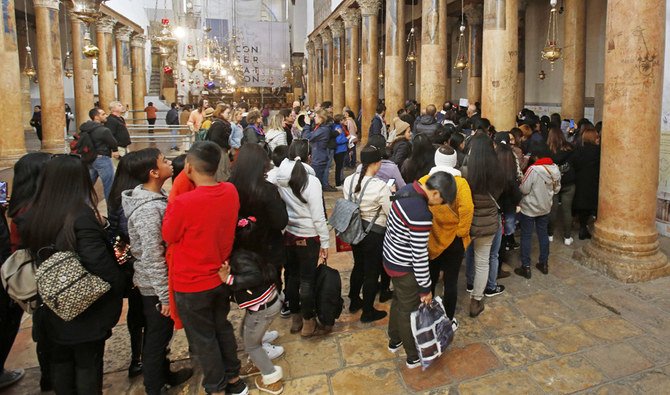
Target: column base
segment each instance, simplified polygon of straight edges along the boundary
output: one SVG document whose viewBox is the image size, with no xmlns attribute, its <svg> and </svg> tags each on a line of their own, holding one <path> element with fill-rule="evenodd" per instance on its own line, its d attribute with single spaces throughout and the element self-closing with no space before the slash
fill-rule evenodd
<svg viewBox="0 0 670 395">
<path fill-rule="evenodd" d="M 19 159 L 26 154 L 25 150 L 23 153 L 15 154 L 3 155 L 1 159 L 0 160 L 0 169 L 11 168 L 12 168 Z"/>
<path fill-rule="evenodd" d="M 670 275 L 670 265 L 666 256 L 658 248 L 657 242 L 655 251 L 645 252 L 638 252 L 622 249 L 615 251 L 611 248 L 611 244 L 608 246 L 603 245 L 597 238 L 595 238 L 581 249 L 574 252 L 573 259 L 585 266 L 623 282 L 630 283 L 647 281 Z"/>
<path fill-rule="evenodd" d="M 69 149 L 63 140 L 57 140 L 51 141 L 47 140 L 43 140 L 40 151 L 45 152 L 56 154 L 69 153 Z"/>
</svg>

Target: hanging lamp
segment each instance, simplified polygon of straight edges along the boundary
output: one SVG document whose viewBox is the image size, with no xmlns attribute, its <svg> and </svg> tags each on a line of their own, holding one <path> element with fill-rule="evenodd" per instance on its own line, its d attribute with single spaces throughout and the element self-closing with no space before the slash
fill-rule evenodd
<svg viewBox="0 0 670 395">
<path fill-rule="evenodd" d="M 90 33 L 90 25 L 101 17 L 100 7 L 106 0 L 69 0 L 71 7 L 71 13 L 84 23 L 85 27 L 84 40 L 84 46 L 82 49 L 82 53 L 88 58 L 97 58 L 100 52 L 98 47 L 92 44 L 92 41 Z M 97 75 L 97 70 L 94 68 L 94 74 Z"/>
<path fill-rule="evenodd" d="M 414 6 L 412 3 L 410 10 L 411 10 L 411 27 L 406 40 L 407 46 L 407 53 L 406 60 L 409 64 L 410 68 L 414 68 L 415 62 L 417 61 L 416 46 L 416 34 L 414 24 L 414 18 L 413 14 Z"/>
<path fill-rule="evenodd" d="M 74 73 L 73 66 L 72 52 L 69 46 L 70 39 L 69 41 L 68 26 L 67 21 L 65 17 L 66 12 L 63 12 L 63 23 L 65 27 L 66 54 L 63 64 L 63 69 L 65 77 L 72 78 Z"/>
<path fill-rule="evenodd" d="M 458 48 L 455 62 L 453 68 L 459 71 L 459 75 L 455 81 L 459 84 L 462 82 L 463 72 L 468 66 L 468 60 L 466 55 L 465 46 L 465 36 L 464 34 L 466 29 L 464 19 L 465 12 L 464 9 L 464 2 L 465 1 L 461 0 L 461 24 L 459 28 Z"/>
<path fill-rule="evenodd" d="M 551 7 L 549 19 L 547 38 L 545 46 L 541 52 L 542 58 L 550 62 L 552 72 L 554 68 L 554 62 L 561 58 L 561 48 L 558 44 L 558 19 L 557 0 L 550 0 L 550 5 Z"/>
<path fill-rule="evenodd" d="M 30 41 L 27 12 L 28 8 L 27 7 L 26 0 L 24 0 L 24 9 L 25 27 L 26 33 L 25 31 L 27 41 L 26 52 L 26 57 L 23 72 L 25 75 L 32 79 L 36 77 L 37 72 L 33 62 Z"/>
</svg>

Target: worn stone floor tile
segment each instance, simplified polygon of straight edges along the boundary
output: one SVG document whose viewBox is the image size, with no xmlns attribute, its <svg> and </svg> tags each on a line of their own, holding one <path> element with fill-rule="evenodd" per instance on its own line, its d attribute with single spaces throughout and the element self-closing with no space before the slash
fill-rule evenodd
<svg viewBox="0 0 670 395">
<path fill-rule="evenodd" d="M 169 356 L 170 360 L 181 360 L 186 359 L 190 357 L 188 343 L 185 332 L 183 329 L 174 331 L 173 337 L 170 346 L 170 352 Z"/>
<path fill-rule="evenodd" d="M 516 308 L 520 311 L 539 328 L 543 328 L 552 327 L 568 321 L 571 315 L 571 310 L 557 298 L 545 292 L 541 292 L 517 299 Z"/>
<path fill-rule="evenodd" d="M 328 377 L 325 375 L 316 375 L 292 380 L 284 381 L 284 389 L 283 394 L 308 395 L 325 395 L 330 393 L 328 381 Z M 254 384 L 255 377 L 246 379 L 247 384 L 250 389 L 249 392 L 250 395 L 262 395 L 267 393 L 259 391 Z"/>
<path fill-rule="evenodd" d="M 579 393 L 581 394 L 596 395 L 635 395 L 639 393 L 630 385 L 623 383 L 609 383 L 593 389 L 589 389 Z"/>
<path fill-rule="evenodd" d="M 283 344 L 285 351 L 285 356 L 282 358 L 284 371 L 285 375 L 294 378 L 326 373 L 342 367 L 341 361 L 342 359 L 335 338 L 331 336 L 325 338 L 296 341 Z"/>
<path fill-rule="evenodd" d="M 489 334 L 482 323 L 476 318 L 471 318 L 465 315 L 460 318 L 457 317 L 459 324 L 459 329 L 455 334 L 452 346 L 458 347 L 462 347 L 473 343 L 482 342 L 485 340 L 491 338 Z"/>
<path fill-rule="evenodd" d="M 613 281 L 599 274 L 594 273 L 588 275 L 568 278 L 564 280 L 564 283 L 575 288 L 585 295 L 593 294 L 601 291 L 604 289 L 611 288 L 618 284 Z"/>
<path fill-rule="evenodd" d="M 563 286 L 552 290 L 552 294 L 570 308 L 572 312 L 570 316 L 572 322 L 576 321 L 611 315 L 614 313 L 598 303 L 590 297 L 581 293 L 576 288 L 565 285 Z"/>
<path fill-rule="evenodd" d="M 385 331 L 380 328 L 371 328 L 371 329 L 341 334 L 337 338 L 344 360 L 346 366 L 369 363 L 388 359 L 392 359 L 396 356 L 387 350 L 388 338 Z"/>
<path fill-rule="evenodd" d="M 360 366 L 343 369 L 333 374 L 331 381 L 332 389 L 334 395 L 361 394 L 380 395 L 405 394 L 407 391 L 402 383 L 394 361 L 388 361 L 364 366 Z"/>
<path fill-rule="evenodd" d="M 105 342 L 104 365 L 104 373 L 115 372 L 127 369 L 131 359 L 130 337 L 125 325 L 117 325 L 113 330 L 112 336 Z"/>
<path fill-rule="evenodd" d="M 460 384 L 458 388 L 459 395 L 475 395 L 494 392 L 497 395 L 537 394 L 543 392 L 538 385 L 526 372 L 518 371 L 502 371 L 493 374 Z"/>
<path fill-rule="evenodd" d="M 606 378 L 603 374 L 584 358 L 576 355 L 571 355 L 543 361 L 539 362 L 528 367 L 530 375 L 546 392 L 559 393 L 570 393 L 589 388 L 605 382 Z"/>
<path fill-rule="evenodd" d="M 0 391 L 4 395 L 37 395 L 44 394 L 40 391 L 39 382 L 41 375 L 38 367 L 34 367 L 25 369 L 25 376 L 17 383 Z M 16 367 L 16 365 L 10 365 L 6 364 L 5 367 L 11 369 Z"/>
<path fill-rule="evenodd" d="M 32 328 L 21 329 L 18 333 L 4 367 L 11 368 L 21 368 L 25 369 L 39 366 L 36 357 L 36 345 L 32 340 Z"/>
<path fill-rule="evenodd" d="M 561 354 L 567 354 L 576 352 L 590 347 L 597 344 L 598 340 L 576 325 L 562 325 L 555 328 L 543 331 L 533 332 L 530 336 L 545 344 L 551 349 Z"/>
<path fill-rule="evenodd" d="M 497 336 L 513 334 L 527 331 L 537 329 L 536 325 L 512 306 L 510 305 L 497 305 L 489 306 L 487 305 L 484 310 L 477 318 L 485 327 L 492 336 Z"/>
<path fill-rule="evenodd" d="M 662 342 L 651 336 L 640 336 L 628 339 L 628 343 L 630 344 L 644 356 L 656 364 L 662 364 L 670 362 L 670 344 L 666 342 Z"/>
<path fill-rule="evenodd" d="M 122 394 L 135 395 L 141 395 L 145 394 L 145 390 L 141 376 L 140 378 L 128 379 L 127 372 L 123 371 L 124 372 L 116 372 L 104 375 L 103 380 L 103 394 L 108 395 Z"/>
<path fill-rule="evenodd" d="M 656 299 L 660 297 L 670 297 L 670 278 L 665 277 L 646 282 L 634 284 L 630 284 L 629 286 L 635 288 L 634 294 L 645 300 L 651 300 Z"/>
<path fill-rule="evenodd" d="M 507 367 L 516 367 L 526 365 L 530 363 L 555 356 L 556 354 L 541 342 L 531 339 L 526 335 L 521 334 L 495 339 L 489 342 L 489 344 L 495 353 Z"/>
<path fill-rule="evenodd" d="M 583 267 L 575 264 L 571 262 L 571 260 L 564 258 L 566 257 L 559 256 L 552 259 L 554 260 L 550 259 L 550 266 L 552 275 L 557 277 L 562 280 L 574 277 L 578 277 L 586 275 L 589 272 Z"/>
<path fill-rule="evenodd" d="M 630 375 L 654 367 L 653 363 L 642 355 L 630 345 L 625 343 L 617 343 L 598 347 L 587 351 L 583 355 L 610 378 L 615 379 Z"/>
<path fill-rule="evenodd" d="M 612 289 L 593 295 L 598 299 L 619 311 L 624 318 L 635 323 L 649 333 L 659 337 L 665 337 L 670 331 L 670 317 L 661 310 L 653 306 L 648 302 L 641 299 L 629 293 L 622 289 Z"/>
<path fill-rule="evenodd" d="M 588 333 L 598 338 L 610 341 L 616 341 L 641 334 L 642 331 L 624 319 L 618 316 L 610 316 L 608 317 L 603 317 L 590 320 L 581 321 L 578 325 Z"/>
<path fill-rule="evenodd" d="M 400 358 L 396 361 L 396 365 L 406 386 L 412 391 L 419 392 L 433 389 L 451 384 L 453 380 L 447 365 L 447 358 L 449 358 L 451 349 L 436 360 L 424 371 L 420 368 L 408 369 L 405 364 L 405 357 Z"/>
<path fill-rule="evenodd" d="M 670 297 L 662 297 L 652 302 L 655 306 L 663 310 L 666 314 L 670 312 Z"/>
<path fill-rule="evenodd" d="M 670 387 L 670 372 L 666 369 L 652 369 L 654 370 L 647 371 L 631 377 L 624 380 L 625 383 L 637 389 L 638 393 L 645 394 L 667 394 Z"/>
</svg>

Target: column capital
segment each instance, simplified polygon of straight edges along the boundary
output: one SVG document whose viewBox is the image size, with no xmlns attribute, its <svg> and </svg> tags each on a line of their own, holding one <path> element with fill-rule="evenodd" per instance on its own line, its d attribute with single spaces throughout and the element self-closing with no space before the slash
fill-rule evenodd
<svg viewBox="0 0 670 395">
<path fill-rule="evenodd" d="M 307 40 L 306 45 L 306 47 L 308 54 L 313 55 L 314 55 L 315 50 L 315 46 L 313 41 L 311 40 Z"/>
<path fill-rule="evenodd" d="M 349 28 L 359 26 L 361 17 L 359 9 L 351 9 L 351 8 L 342 12 L 341 15 L 345 28 Z"/>
<path fill-rule="evenodd" d="M 96 30 L 103 33 L 112 33 L 115 25 L 117 21 L 113 18 L 109 16 L 104 16 L 96 21 Z"/>
<path fill-rule="evenodd" d="M 33 0 L 34 7 L 49 8 L 57 10 L 59 9 L 59 1 L 57 0 Z"/>
<path fill-rule="evenodd" d="M 123 25 L 119 25 L 115 28 L 114 32 L 116 39 L 123 42 L 128 42 L 130 39 L 131 35 L 134 31 L 133 29 L 127 26 Z"/>
<path fill-rule="evenodd" d="M 323 41 L 321 36 L 320 35 L 316 35 L 312 40 L 314 44 L 314 48 L 317 50 L 321 50 L 323 47 Z"/>
<path fill-rule="evenodd" d="M 333 37 L 332 33 L 330 29 L 324 29 L 321 34 L 321 37 L 324 44 L 328 44 L 332 43 Z"/>
<path fill-rule="evenodd" d="M 464 11 L 469 25 L 482 25 L 483 21 L 483 6 L 480 4 L 473 4 L 471 3 L 464 6 Z"/>
<path fill-rule="evenodd" d="M 366 16 L 377 15 L 378 12 L 381 5 L 381 0 L 356 0 L 359 5 L 362 16 Z"/>
<path fill-rule="evenodd" d="M 131 38 L 131 45 L 132 47 L 145 48 L 146 36 L 141 34 L 133 34 Z"/>
<path fill-rule="evenodd" d="M 344 25 L 342 21 L 338 20 L 334 20 L 329 25 L 333 38 L 339 38 L 343 36 L 344 32 Z"/>
</svg>

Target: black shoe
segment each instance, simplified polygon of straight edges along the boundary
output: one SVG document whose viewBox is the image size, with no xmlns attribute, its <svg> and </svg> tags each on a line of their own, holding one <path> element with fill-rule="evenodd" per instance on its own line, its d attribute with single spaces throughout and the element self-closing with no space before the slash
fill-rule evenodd
<svg viewBox="0 0 670 395">
<path fill-rule="evenodd" d="M 591 239 L 592 237 L 589 231 L 585 228 L 579 230 L 579 240 Z"/>
<path fill-rule="evenodd" d="M 41 392 L 48 392 L 53 390 L 53 386 L 50 377 L 42 376 L 40 379 L 40 388 Z"/>
<path fill-rule="evenodd" d="M 352 314 L 357 312 L 357 311 L 362 309 L 363 305 L 363 301 L 359 298 L 357 299 L 351 299 L 350 305 L 349 308 L 349 312 L 352 313 Z"/>
<path fill-rule="evenodd" d="M 329 185 L 328 185 L 322 188 L 323 193 L 324 192 L 338 192 L 338 189 L 335 188 Z"/>
<path fill-rule="evenodd" d="M 385 318 L 387 315 L 387 311 L 377 310 L 373 308 L 370 312 L 364 312 L 361 316 L 360 320 L 364 323 L 368 323 L 376 321 Z"/>
<path fill-rule="evenodd" d="M 520 248 L 520 244 L 515 241 L 514 236 L 513 234 L 508 236 L 508 240 L 506 248 L 509 251 L 516 250 Z"/>
<path fill-rule="evenodd" d="M 130 365 L 128 369 L 128 377 L 131 378 L 141 375 L 143 372 L 143 365 L 141 361 L 139 360 L 132 360 Z"/>
<path fill-rule="evenodd" d="M 413 369 L 421 366 L 421 361 L 419 357 L 414 358 L 412 359 L 408 357 L 406 360 L 406 365 L 408 369 Z"/>
<path fill-rule="evenodd" d="M 384 290 L 380 291 L 379 297 L 379 301 L 380 303 L 384 303 L 392 299 L 393 295 L 393 291 L 386 289 L 388 290 Z"/>
<path fill-rule="evenodd" d="M 290 318 L 291 316 L 291 310 L 290 312 L 288 301 L 285 301 L 282 305 L 282 307 L 280 313 L 280 317 L 286 319 Z"/>
<path fill-rule="evenodd" d="M 497 279 L 501 279 L 506 278 L 512 275 L 511 274 L 511 273 L 507 271 L 500 269 L 498 275 L 497 274 Z"/>
<path fill-rule="evenodd" d="M 535 265 L 538 270 L 540 270 L 544 275 L 548 274 L 548 264 L 543 264 L 539 263 Z"/>
<path fill-rule="evenodd" d="M 466 290 L 469 294 L 470 293 L 473 291 L 473 284 L 467 284 L 466 286 Z"/>
<path fill-rule="evenodd" d="M 514 269 L 515 274 L 524 277 L 528 279 L 531 279 L 531 275 L 532 276 L 530 267 L 525 267 L 521 266 Z"/>
<path fill-rule="evenodd" d="M 247 395 L 249 391 L 247 386 L 244 380 L 240 379 L 234 383 L 228 383 L 225 389 L 225 393 L 227 394 L 234 395 Z"/>
<path fill-rule="evenodd" d="M 506 288 L 502 285 L 497 285 L 496 287 L 492 289 L 486 288 L 484 292 L 484 296 L 491 297 L 499 295 L 503 293 L 505 289 Z"/>
<path fill-rule="evenodd" d="M 193 369 L 189 368 L 184 368 L 174 372 L 170 372 L 167 379 L 167 383 L 172 387 L 180 385 L 187 381 L 192 377 L 193 373 Z"/>
<path fill-rule="evenodd" d="M 395 353 L 399 351 L 403 344 L 402 340 L 396 343 L 389 341 L 388 348 L 389 351 L 393 353 Z"/>
<path fill-rule="evenodd" d="M 25 373 L 24 369 L 15 369 L 13 370 L 3 370 L 0 376 L 0 388 L 5 388 L 17 382 L 24 377 Z"/>
</svg>

